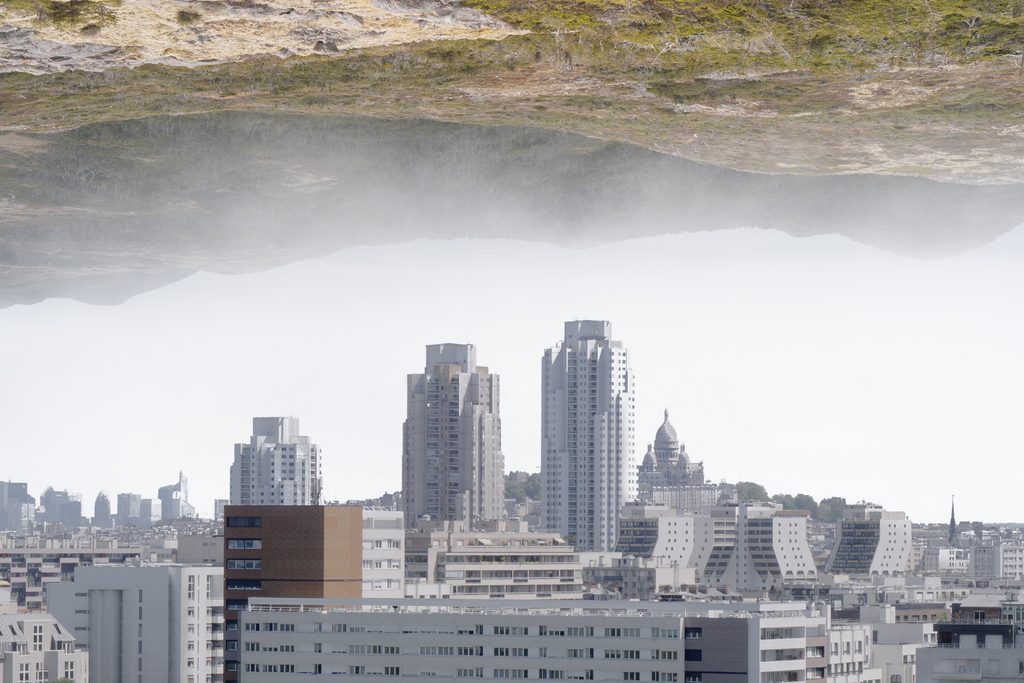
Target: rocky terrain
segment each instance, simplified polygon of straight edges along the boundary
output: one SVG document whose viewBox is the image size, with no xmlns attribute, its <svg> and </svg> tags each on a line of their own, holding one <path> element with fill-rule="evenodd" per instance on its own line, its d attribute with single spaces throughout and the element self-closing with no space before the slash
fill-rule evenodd
<svg viewBox="0 0 1024 683">
<path fill-rule="evenodd" d="M 507 24 L 445 0 L 428 0 L 414 4 L 385 0 L 194 0 L 182 2 L 159 0 L 128 0 L 114 4 L 78 0 L 79 8 L 75 17 L 48 20 L 47 8 L 16 4 L 0 11 L 0 71 L 39 73 L 73 70 L 99 71 L 154 63 L 195 67 L 205 64 L 237 60 L 264 55 L 283 56 L 336 53 L 346 50 L 432 40 L 469 39 L 499 39 L 514 32 Z"/>
</svg>

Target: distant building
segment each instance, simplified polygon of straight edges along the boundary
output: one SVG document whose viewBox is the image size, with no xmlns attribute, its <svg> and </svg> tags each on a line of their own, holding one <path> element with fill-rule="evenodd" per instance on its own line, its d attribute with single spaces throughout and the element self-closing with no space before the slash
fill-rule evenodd
<svg viewBox="0 0 1024 683">
<path fill-rule="evenodd" d="M 583 596 L 582 571 L 579 554 L 556 534 L 527 532 L 525 523 L 502 522 L 492 524 L 489 529 L 473 529 L 461 522 L 432 522 L 421 520 L 417 529 L 406 531 L 406 572 L 411 582 L 446 585 L 445 593 L 454 599 L 575 599 Z"/>
<path fill-rule="evenodd" d="M 7 530 L 20 532 L 29 530 L 35 518 L 35 498 L 29 495 L 27 483 L 0 482 L 0 531 Z"/>
<path fill-rule="evenodd" d="M 140 515 L 139 519 L 140 523 L 138 526 L 146 528 L 163 520 L 163 507 L 162 502 L 159 498 L 157 499 L 142 498 L 140 504 Z"/>
<path fill-rule="evenodd" d="M 151 520 L 146 520 L 146 524 L 141 524 L 142 512 L 142 496 L 134 493 L 121 493 L 117 495 L 117 520 L 120 525 L 131 525 L 139 527 L 148 527 Z"/>
<path fill-rule="evenodd" d="M 939 623 L 935 625 L 937 640 L 936 647 L 917 649 L 917 670 L 918 680 L 924 682 L 941 681 L 945 683 L 994 683 L 1014 679 L 1019 680 L 1021 675 L 1021 663 L 1024 659 L 1024 638 L 1016 633 L 1018 626 L 1012 623 Z"/>
<path fill-rule="evenodd" d="M 230 470 L 230 505 L 317 505 L 321 503 L 322 482 L 319 447 L 300 433 L 298 419 L 294 417 L 258 417 L 252 419 L 252 434 L 249 443 L 235 443 L 233 463 Z"/>
<path fill-rule="evenodd" d="M 176 565 L 153 565 L 126 567 L 78 567 L 72 582 L 51 585 L 47 590 L 51 612 L 78 637 L 80 645 L 88 651 L 92 680 L 104 683 L 178 683 L 218 682 L 223 680 L 223 568 Z"/>
<path fill-rule="evenodd" d="M 48 613 L 10 614 L 0 613 L 0 683 L 32 683 L 68 679 L 78 683 L 87 683 L 90 679 L 88 656 L 86 652 L 76 648 L 76 639 L 70 630 Z M 105 679 L 95 677 L 91 680 L 106 683 Z"/>
<path fill-rule="evenodd" d="M 796 510 L 783 510 L 781 506 L 773 503 L 758 503 L 718 509 L 712 515 L 714 545 L 706 564 L 704 579 L 709 585 L 747 593 L 768 594 L 781 591 L 786 584 L 816 581 L 817 569 L 807 541 L 807 520 L 809 512 Z"/>
<path fill-rule="evenodd" d="M 229 499 L 214 499 L 214 519 L 218 521 L 222 521 L 224 516 L 224 509 L 229 503 Z"/>
<path fill-rule="evenodd" d="M 111 513 L 111 506 L 109 498 L 106 493 L 100 492 L 97 496 L 94 506 L 94 514 L 92 522 L 94 526 L 102 528 L 109 528 L 113 526 L 113 517 Z"/>
<path fill-rule="evenodd" d="M 556 346 L 545 351 L 542 362 L 542 524 L 545 530 L 558 533 L 571 545 L 582 551 L 607 551 L 614 547 L 618 533 L 618 514 L 623 505 L 637 497 L 637 469 L 634 457 L 634 381 L 627 350 L 621 342 L 612 339 L 611 323 L 606 321 L 578 320 L 565 323 L 563 340 Z"/>
<path fill-rule="evenodd" d="M 501 450 L 500 377 L 476 362 L 476 349 L 472 344 L 449 344 L 427 345 L 425 372 L 407 375 L 407 417 L 403 425 L 403 500 L 407 526 L 414 526 L 417 519 L 425 515 L 436 520 L 463 520 L 474 524 L 504 518 L 504 458 Z"/>
<path fill-rule="evenodd" d="M 179 564 L 194 565 L 206 565 L 223 566 L 224 562 L 224 541 L 223 534 L 214 535 L 207 533 L 186 533 L 178 533 L 175 560 Z"/>
<path fill-rule="evenodd" d="M 188 502 L 188 480 L 180 471 L 178 483 L 161 487 L 158 492 L 161 510 L 160 519 L 164 521 L 171 521 L 183 518 L 195 516 L 195 508 Z"/>
<path fill-rule="evenodd" d="M 654 503 L 667 505 L 681 513 L 709 513 L 711 509 L 717 506 L 738 502 L 733 487 L 726 485 L 706 484 L 692 484 L 676 486 L 653 486 L 650 492 L 649 501 Z"/>
<path fill-rule="evenodd" d="M 1017 543 L 996 543 L 992 544 L 976 545 L 970 548 L 969 563 L 969 575 L 973 578 L 989 579 L 998 578 L 1008 578 L 1017 579 L 1024 578 L 1024 545 Z"/>
<path fill-rule="evenodd" d="M 955 547 L 936 547 L 932 546 L 924 549 L 922 564 L 923 571 L 927 574 L 958 576 L 968 575 L 969 567 L 969 550 Z"/>
<path fill-rule="evenodd" d="M 837 538 L 827 565 L 827 571 L 834 574 L 895 576 L 904 574 L 909 570 L 912 559 L 912 524 L 903 512 L 884 511 L 879 505 L 861 504 L 846 507 L 842 519 L 837 526 Z"/>
<path fill-rule="evenodd" d="M 702 574 L 712 547 L 712 523 L 709 515 L 682 515 L 667 506 L 636 503 L 624 505 L 619 524 L 619 536 L 614 550 L 624 555 L 651 560 L 656 564 L 692 568 Z"/>
<path fill-rule="evenodd" d="M 675 428 L 670 424 L 667 409 L 664 415 L 664 420 L 657 432 L 653 444 L 648 444 L 648 449 L 639 467 L 638 474 L 639 495 L 641 500 L 648 501 L 653 499 L 653 493 L 656 488 L 671 488 L 693 486 L 699 486 L 705 484 L 703 463 L 692 463 L 684 445 L 679 441 Z"/>
<path fill-rule="evenodd" d="M 229 506 L 225 510 L 225 626 L 227 632 L 225 654 L 225 680 L 230 683 L 239 679 L 239 620 L 253 597 L 318 599 L 329 598 L 361 598 L 363 585 L 362 564 L 363 514 L 361 508 L 353 506 Z"/>
<path fill-rule="evenodd" d="M 71 494 L 66 490 L 58 491 L 49 486 L 43 493 L 40 498 L 42 509 L 42 521 L 51 524 L 60 524 L 69 529 L 73 529 L 83 526 L 84 520 L 82 513 L 81 499 L 76 495 Z"/>
<path fill-rule="evenodd" d="M 66 544 L 38 541 L 30 547 L 0 547 L 0 580 L 9 582 L 13 599 L 17 602 L 18 606 L 30 610 L 46 610 L 45 588 L 57 582 L 72 581 L 76 567 L 95 565 L 119 565 L 139 561 L 144 551 L 138 547 L 70 547 Z"/>
</svg>

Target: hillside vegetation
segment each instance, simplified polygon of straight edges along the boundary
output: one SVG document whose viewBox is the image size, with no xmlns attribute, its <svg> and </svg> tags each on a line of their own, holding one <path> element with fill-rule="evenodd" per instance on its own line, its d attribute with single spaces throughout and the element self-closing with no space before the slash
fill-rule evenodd
<svg viewBox="0 0 1024 683">
<path fill-rule="evenodd" d="M 0 152 L 4 131 L 53 132 L 92 123 L 155 115 L 238 110 L 337 116 L 355 115 L 542 127 L 640 145 L 653 150 L 734 169 L 794 173 L 896 173 L 963 182 L 1024 182 L 1024 0 L 463 0 L 461 5 L 440 0 L 365 0 L 394 13 L 478 11 L 507 23 L 510 34 L 499 40 L 445 38 L 428 27 L 420 29 L 432 39 L 369 47 L 342 47 L 334 54 L 281 57 L 257 55 L 187 68 L 170 64 L 42 74 L 0 73 Z"/>
<path fill-rule="evenodd" d="M 521 28 L 539 32 L 565 32 L 575 34 L 578 43 L 592 45 L 596 53 L 610 48 L 632 53 L 657 65 L 687 65 L 695 69 L 740 65 L 764 69 L 798 66 L 871 68 L 960 62 L 1018 53 L 1024 45 L 1024 2 L 1020 0 L 750 0 L 466 0 L 468 4 Z"/>
</svg>

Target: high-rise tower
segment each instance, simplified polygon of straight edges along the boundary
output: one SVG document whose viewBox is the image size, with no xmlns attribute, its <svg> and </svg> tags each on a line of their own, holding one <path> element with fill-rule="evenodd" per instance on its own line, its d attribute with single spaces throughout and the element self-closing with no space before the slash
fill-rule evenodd
<svg viewBox="0 0 1024 683">
<path fill-rule="evenodd" d="M 612 340 L 611 324 L 606 321 L 579 320 L 565 323 L 563 342 L 545 352 L 542 364 L 542 476 L 543 522 L 547 530 L 559 532 L 580 550 L 607 551 L 615 547 L 618 517 L 624 503 L 635 500 L 637 493 L 637 467 L 634 461 L 634 379 L 628 361 L 628 352 L 621 342 Z"/>
<path fill-rule="evenodd" d="M 423 373 L 408 375 L 407 416 L 403 428 L 403 498 L 407 526 L 414 526 L 416 519 L 425 515 L 441 520 L 464 520 L 471 523 L 501 519 L 504 515 L 504 462 L 501 447 L 501 437 L 499 376 L 476 364 L 476 348 L 469 344 L 438 344 L 426 346 L 426 365 Z"/>
<path fill-rule="evenodd" d="M 298 418 L 293 417 L 253 417 L 252 435 L 248 444 L 242 443 L 235 444 L 234 461 L 231 468 L 230 501 L 231 505 L 316 505 L 320 503 L 322 486 L 319 449 L 307 436 L 300 435 Z"/>
</svg>

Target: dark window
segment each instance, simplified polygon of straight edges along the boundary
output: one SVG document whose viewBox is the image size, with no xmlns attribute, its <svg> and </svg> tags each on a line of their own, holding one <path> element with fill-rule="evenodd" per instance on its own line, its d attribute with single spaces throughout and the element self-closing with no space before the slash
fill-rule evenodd
<svg viewBox="0 0 1024 683">
<path fill-rule="evenodd" d="M 685 661 L 702 661 L 702 650 L 696 649 L 690 650 L 685 650 Z"/>
<path fill-rule="evenodd" d="M 229 527 L 262 527 L 262 518 L 258 516 L 229 516 L 226 521 L 226 525 Z"/>
</svg>

